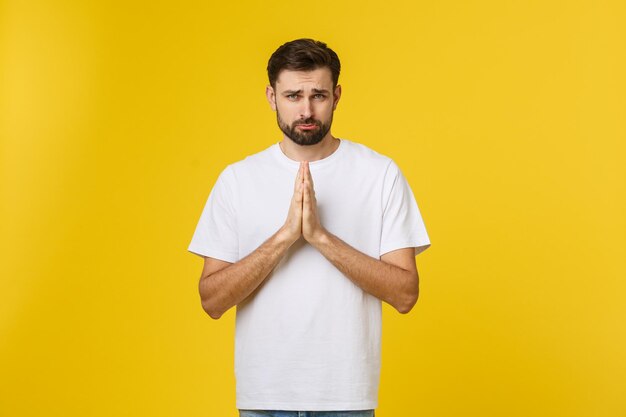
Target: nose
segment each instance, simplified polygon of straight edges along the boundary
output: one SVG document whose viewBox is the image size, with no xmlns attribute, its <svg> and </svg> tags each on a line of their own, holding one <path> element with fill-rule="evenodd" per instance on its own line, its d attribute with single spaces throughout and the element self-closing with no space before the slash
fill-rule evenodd
<svg viewBox="0 0 626 417">
<path fill-rule="evenodd" d="M 313 116 L 313 106 L 312 102 L 309 98 L 305 98 L 301 100 L 300 117 L 303 119 L 307 119 Z"/>
</svg>

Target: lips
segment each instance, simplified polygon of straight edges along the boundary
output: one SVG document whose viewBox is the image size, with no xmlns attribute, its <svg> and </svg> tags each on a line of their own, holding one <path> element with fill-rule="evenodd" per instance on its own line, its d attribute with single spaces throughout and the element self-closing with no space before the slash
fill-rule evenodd
<svg viewBox="0 0 626 417">
<path fill-rule="evenodd" d="M 315 124 L 298 124 L 300 125 L 296 125 L 303 130 L 311 130 L 317 127 L 317 125 Z"/>
</svg>

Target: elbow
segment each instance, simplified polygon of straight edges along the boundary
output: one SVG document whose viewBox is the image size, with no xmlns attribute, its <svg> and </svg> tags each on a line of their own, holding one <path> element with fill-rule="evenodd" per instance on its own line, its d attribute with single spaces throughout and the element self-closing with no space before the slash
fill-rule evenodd
<svg viewBox="0 0 626 417">
<path fill-rule="evenodd" d="M 410 312 L 413 308 L 417 302 L 419 297 L 419 286 L 418 281 L 414 281 L 414 284 L 404 293 L 402 298 L 395 307 L 398 312 L 402 314 L 406 314 Z"/>
<path fill-rule="evenodd" d="M 402 307 L 398 307 L 397 310 L 400 314 L 408 314 L 412 309 L 412 307 L 408 306 L 404 307 L 404 306 Z"/>
<path fill-rule="evenodd" d="M 217 320 L 223 315 L 220 313 L 212 312 L 208 312 L 208 314 L 212 319 Z"/>
<path fill-rule="evenodd" d="M 402 314 L 406 314 L 410 312 L 413 308 L 417 301 L 418 297 L 418 295 L 416 295 L 412 297 L 407 297 L 407 299 L 402 303 L 397 305 L 396 308 L 397 311 Z"/>
<path fill-rule="evenodd" d="M 216 309 L 213 305 L 209 304 L 206 300 L 202 300 L 202 307 L 205 312 L 213 319 L 216 320 L 220 318 L 223 314 L 223 312 Z"/>
<path fill-rule="evenodd" d="M 220 310 L 216 304 L 214 297 L 211 296 L 210 290 L 203 286 L 203 279 L 201 279 L 199 283 L 199 294 L 200 296 L 202 309 L 213 319 L 217 320 L 223 315 L 224 311 Z"/>
</svg>

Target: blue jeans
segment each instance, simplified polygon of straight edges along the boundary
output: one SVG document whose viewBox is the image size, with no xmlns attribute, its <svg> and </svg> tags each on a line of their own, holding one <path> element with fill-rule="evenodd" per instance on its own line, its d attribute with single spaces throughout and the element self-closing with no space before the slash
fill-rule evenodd
<svg viewBox="0 0 626 417">
<path fill-rule="evenodd" d="M 374 417 L 375 413 L 374 410 L 362 410 L 340 411 L 291 411 L 269 410 L 239 410 L 239 416 L 242 417 Z"/>
</svg>

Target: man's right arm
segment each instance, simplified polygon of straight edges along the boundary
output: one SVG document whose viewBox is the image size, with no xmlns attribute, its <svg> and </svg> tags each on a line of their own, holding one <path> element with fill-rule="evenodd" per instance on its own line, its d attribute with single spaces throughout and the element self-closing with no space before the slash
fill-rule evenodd
<svg viewBox="0 0 626 417">
<path fill-rule="evenodd" d="M 203 309 L 214 319 L 218 319 L 229 309 L 247 298 L 265 279 L 282 258 L 292 244 L 283 233 L 281 229 L 250 254 L 235 263 L 231 263 L 208 257 L 204 257 L 204 265 L 199 284 L 199 291 Z"/>
<path fill-rule="evenodd" d="M 231 263 L 209 257 L 204 257 L 204 265 L 199 284 L 199 291 L 203 309 L 214 319 L 220 318 L 227 310 L 245 300 L 266 278 L 283 257 L 293 243 L 299 239 L 302 234 L 303 175 L 303 165 L 301 164 L 294 186 L 294 191 L 285 223 L 279 230 L 256 249 L 248 255 L 235 263 Z"/>
</svg>

